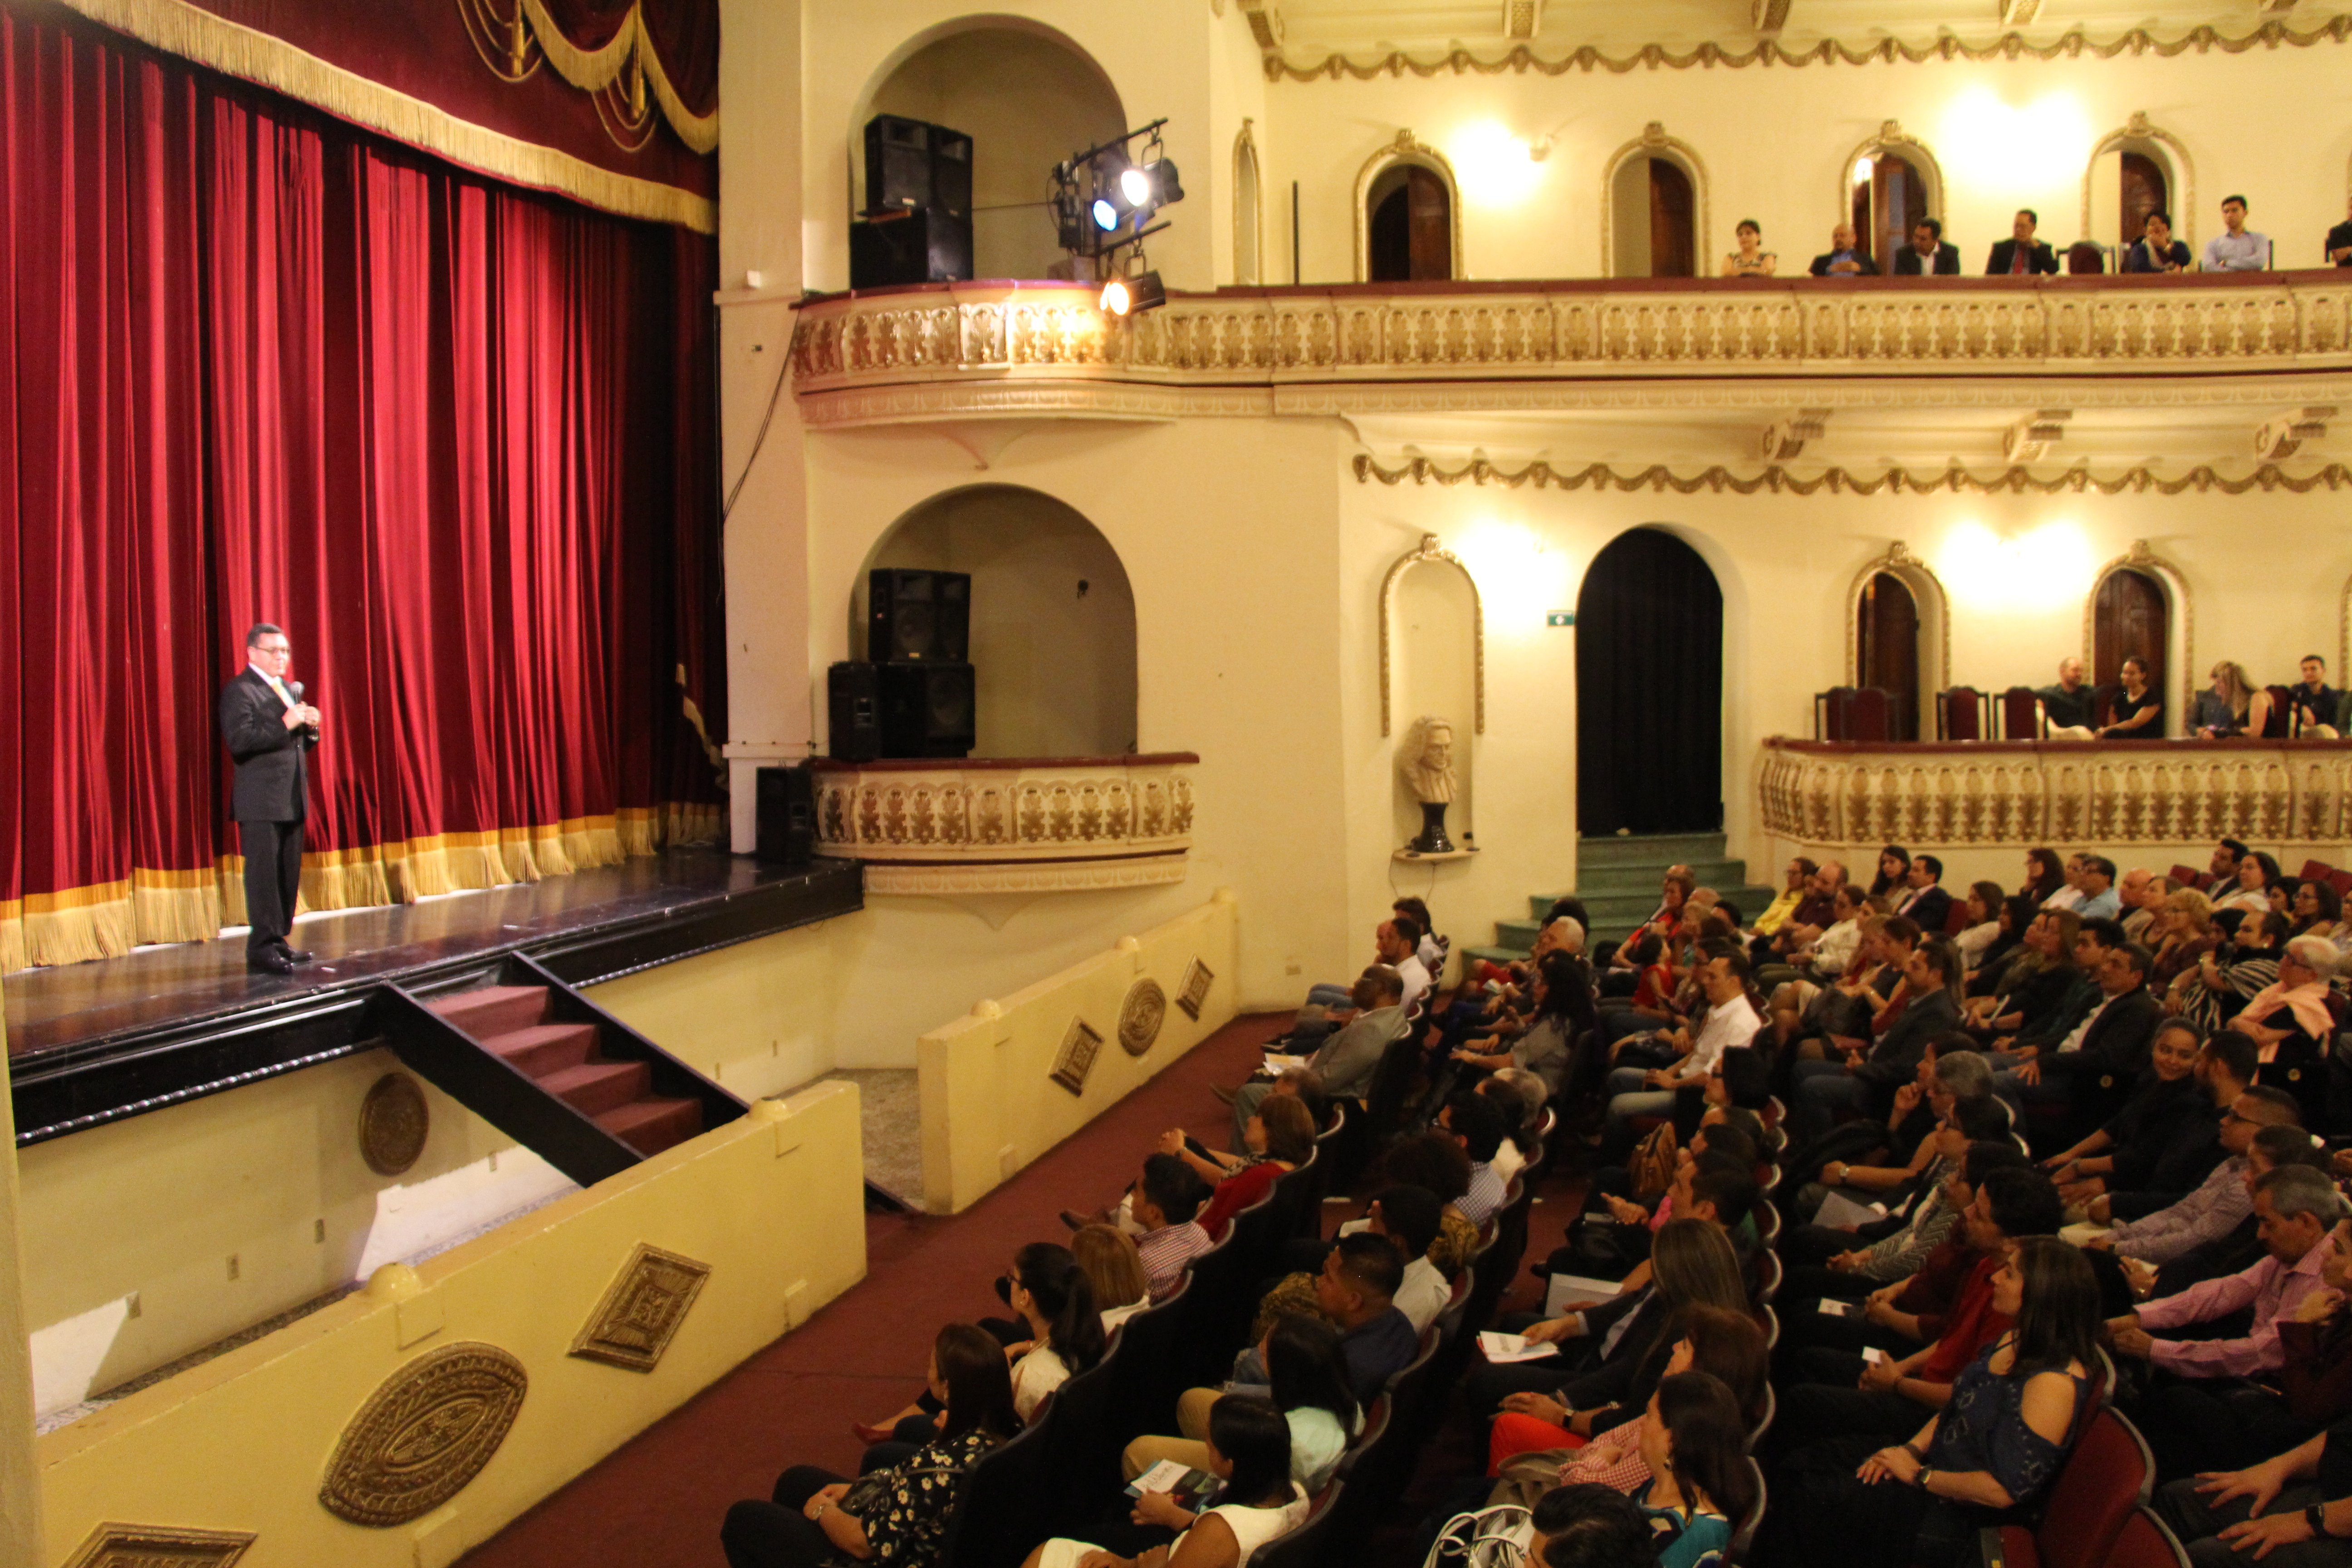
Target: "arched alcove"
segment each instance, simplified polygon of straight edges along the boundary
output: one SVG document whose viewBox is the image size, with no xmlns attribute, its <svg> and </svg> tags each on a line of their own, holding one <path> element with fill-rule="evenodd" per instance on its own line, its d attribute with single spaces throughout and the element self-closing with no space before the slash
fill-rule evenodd
<svg viewBox="0 0 2352 1568">
<path fill-rule="evenodd" d="M 2170 214 L 2174 237 L 2197 250 L 2194 230 L 2198 218 L 2193 165 L 2184 143 L 2172 133 L 2153 124 L 2144 111 L 2135 113 L 2125 126 L 2106 135 L 2093 148 L 2084 176 L 2081 234 L 2105 247 L 2126 247 L 2140 236 L 2136 219 L 2152 205 L 2160 205 Z"/>
<path fill-rule="evenodd" d="M 967 573 L 971 576 L 970 642 L 978 717 L 976 757 L 1025 757 L 1119 754 L 1134 750 L 1138 737 L 1136 607 L 1128 576 L 1114 547 L 1083 515 L 1054 497 L 1018 486 L 978 485 L 937 495 L 908 511 L 877 542 L 857 575 L 849 609 L 850 647 L 864 655 L 866 573 L 878 568 L 924 568 Z"/>
<path fill-rule="evenodd" d="M 1724 595 L 1715 574 L 1701 552 L 1664 526 L 1643 526 L 1619 535 L 1596 555 L 1578 590 L 1576 653 L 1578 832 L 1588 837 L 1614 833 L 1712 832 L 1723 827 Z"/>
<path fill-rule="evenodd" d="M 1233 265 L 1234 284 L 1244 286 L 1255 285 L 1263 280 L 1263 214 L 1260 164 L 1251 121 L 1245 118 L 1235 142 L 1234 153 Z"/>
<path fill-rule="evenodd" d="M 2151 663 L 2151 686 L 2163 699 L 2165 734 L 2182 734 L 2190 695 L 2200 682 L 2193 666 L 2193 605 L 2186 579 L 2175 564 L 2152 553 L 2146 541 L 2134 541 L 2126 553 L 2105 563 L 2095 574 L 2084 605 L 2084 656 L 2094 685 L 2116 682 L 2123 658 L 2135 655 Z"/>
<path fill-rule="evenodd" d="M 1420 142 L 1407 128 L 1361 166 L 1355 186 L 1355 279 L 1359 282 L 1459 279 L 1465 276 L 1462 250 L 1460 192 L 1452 165 L 1443 153 Z M 1403 232 L 1404 276 L 1386 278 L 1373 266 L 1375 217 L 1381 217 L 1385 238 L 1388 229 L 1401 226 Z"/>
<path fill-rule="evenodd" d="M 1860 143 L 1841 168 L 1837 211 L 1854 226 L 1858 241 L 1885 270 L 1920 219 L 1943 214 L 1946 186 L 1939 163 L 1926 145 L 1905 132 L 1895 120 L 1885 121 L 1878 134 Z"/>
<path fill-rule="evenodd" d="M 1421 544 L 1394 562 L 1382 580 L 1380 607 L 1382 734 L 1400 736 L 1393 801 L 1396 844 L 1403 844 L 1422 831 L 1420 805 L 1405 783 L 1403 748 L 1419 742 L 1418 721 L 1427 716 L 1444 720 L 1452 731 L 1454 791 L 1448 826 L 1456 841 L 1467 840 L 1474 830 L 1471 805 L 1475 748 L 1472 741 L 1485 730 L 1483 599 L 1468 568 L 1433 535 L 1423 535 Z"/>
<path fill-rule="evenodd" d="M 1652 121 L 1641 136 L 1622 146 L 1605 165 L 1602 184 L 1602 257 L 1610 277 L 1697 277 L 1712 271 L 1707 178 L 1704 163 L 1690 145 L 1666 134 L 1661 122 Z"/>
<path fill-rule="evenodd" d="M 1850 685 L 1885 685 L 1889 668 L 1907 667 L 1909 679 L 1899 693 L 1908 699 L 1909 740 L 1934 735 L 1935 696 L 1950 682 L 1950 618 L 1947 594 L 1939 577 L 1898 541 L 1885 553 L 1864 564 L 1851 584 L 1846 597 L 1846 668 Z M 1908 650 L 1890 647 L 1893 627 L 1907 604 L 1910 618 Z"/>
<path fill-rule="evenodd" d="M 864 125 L 875 113 L 889 113 L 941 124 L 973 137 L 972 205 L 974 276 L 982 279 L 1044 279 L 1066 261 L 1043 196 L 1054 164 L 1127 129 L 1119 96 L 1107 74 L 1087 52 L 1056 30 L 1007 17 L 971 18 L 917 36 L 894 55 L 859 100 L 848 130 L 853 216 L 866 200 Z"/>
</svg>

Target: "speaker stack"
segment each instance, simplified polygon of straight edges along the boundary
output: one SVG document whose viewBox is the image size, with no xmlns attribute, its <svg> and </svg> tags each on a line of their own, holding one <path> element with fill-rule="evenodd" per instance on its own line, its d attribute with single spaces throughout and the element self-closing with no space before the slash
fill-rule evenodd
<svg viewBox="0 0 2352 1568">
<path fill-rule="evenodd" d="M 833 665 L 828 673 L 830 755 L 859 763 L 882 758 L 949 758 L 968 756 L 976 742 L 976 688 L 969 650 L 971 579 L 967 574 L 886 568 L 870 573 L 866 659 Z"/>
<path fill-rule="evenodd" d="M 866 126 L 866 204 L 851 230 L 851 286 L 856 289 L 973 279 L 971 199 L 972 138 L 941 126 L 897 116 L 877 115 Z"/>
<path fill-rule="evenodd" d="M 772 766 L 756 770 L 756 821 L 755 858 L 762 862 L 797 868 L 808 867 L 815 853 L 815 816 L 813 774 L 806 766 Z"/>
</svg>

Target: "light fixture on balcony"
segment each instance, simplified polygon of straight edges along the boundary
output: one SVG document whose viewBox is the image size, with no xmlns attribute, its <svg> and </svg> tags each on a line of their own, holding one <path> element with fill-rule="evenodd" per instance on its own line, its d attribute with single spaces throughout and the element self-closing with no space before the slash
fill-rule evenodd
<svg viewBox="0 0 2352 1568">
<path fill-rule="evenodd" d="M 1167 303 L 1166 289 L 1157 270 L 1142 272 L 1132 279 L 1112 278 L 1105 283 L 1099 298 L 1100 308 L 1108 315 L 1118 319 L 1160 308 Z"/>
<path fill-rule="evenodd" d="M 1060 246 L 1074 257 L 1091 259 L 1097 279 L 1109 278 L 1122 272 L 1119 253 L 1168 226 L 1152 221 L 1164 208 L 1183 199 L 1184 193 L 1175 162 L 1165 156 L 1159 133 L 1163 119 L 1075 154 L 1052 170 L 1052 202 Z M 1147 139 L 1139 155 L 1130 155 L 1129 145 L 1139 139 Z"/>
</svg>

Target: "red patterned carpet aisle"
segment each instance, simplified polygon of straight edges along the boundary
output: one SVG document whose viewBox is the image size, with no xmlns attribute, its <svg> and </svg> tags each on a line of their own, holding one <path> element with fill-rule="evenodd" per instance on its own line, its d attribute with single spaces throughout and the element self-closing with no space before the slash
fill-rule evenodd
<svg viewBox="0 0 2352 1568">
<path fill-rule="evenodd" d="M 1057 1211 L 1111 1201 L 1132 1177 L 1158 1134 L 1180 1123 L 1223 1147 L 1228 1115 L 1208 1091 L 1210 1083 L 1237 1081 L 1283 1020 L 1263 1016 L 1239 1018 L 962 1216 L 870 1216 L 868 1223 L 869 1273 L 864 1282 L 462 1560 L 470 1568 L 724 1568 L 717 1531 L 730 1502 L 765 1494 L 783 1467 L 807 1461 L 853 1474 L 861 1447 L 847 1427 L 853 1419 L 877 1420 L 899 1408 L 919 1387 L 931 1338 L 940 1323 L 1001 1311 L 989 1283 L 1024 1242 L 1065 1237 Z"/>
</svg>

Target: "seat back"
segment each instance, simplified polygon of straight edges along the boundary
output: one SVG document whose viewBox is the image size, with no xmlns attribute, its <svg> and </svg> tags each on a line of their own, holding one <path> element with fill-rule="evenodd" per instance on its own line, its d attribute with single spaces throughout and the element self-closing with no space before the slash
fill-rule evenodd
<svg viewBox="0 0 2352 1568">
<path fill-rule="evenodd" d="M 1252 1288 L 1265 1276 L 1270 1195 L 1236 1215 L 1224 1239 L 1192 1260 L 1181 1342 L 1175 1346 L 1173 1358 L 1181 1373 L 1177 1387 L 1216 1386 L 1228 1379 L 1233 1359 L 1245 1336 L 1255 1301 Z"/>
<path fill-rule="evenodd" d="M 1937 695 L 1937 731 L 1941 739 L 1947 741 L 1973 741 L 1990 738 L 1990 700 L 1985 692 L 1972 687 L 1961 686 L 1949 689 Z"/>
<path fill-rule="evenodd" d="M 2263 689 L 2271 702 L 2260 737 L 2269 739 L 2288 738 L 2294 717 L 2292 709 L 2293 696 L 2291 689 L 2284 685 L 2271 685 Z"/>
<path fill-rule="evenodd" d="M 1760 1307 L 1769 1307 L 1776 1298 L 1785 1276 L 1784 1266 L 1777 1253 L 1766 1249 L 1759 1254 L 1757 1286 L 1757 1304 Z"/>
<path fill-rule="evenodd" d="M 1422 1337 L 1418 1352 L 1411 1363 L 1390 1378 L 1384 1391 L 1391 1413 L 1385 1430 L 1376 1444 L 1370 1444 L 1352 1472 L 1351 1482 L 1366 1489 L 1370 1498 L 1400 1496 L 1411 1471 L 1413 1456 L 1427 1428 L 1423 1421 L 1424 1393 L 1428 1386 L 1431 1365 L 1438 1347 L 1438 1333 L 1434 1323 Z"/>
<path fill-rule="evenodd" d="M 1129 1316 L 1119 1328 L 1118 1342 L 1106 1365 L 1112 1370 L 1112 1392 L 1101 1436 L 1107 1447 L 1115 1453 L 1138 1435 L 1174 1431 L 1176 1396 L 1181 1390 L 1177 1365 L 1179 1347 L 1183 1344 L 1194 1281 L 1189 1272 L 1165 1300 Z"/>
<path fill-rule="evenodd" d="M 2128 1517 L 2149 1499 L 2154 1480 L 2154 1462 L 2145 1441 L 2128 1420 L 2111 1407 L 2096 1408 L 2050 1489 L 2042 1519 L 2033 1533 L 2042 1568 L 2101 1568 Z"/>
<path fill-rule="evenodd" d="M 1478 1257 L 1478 1282 L 1468 1308 L 1469 1321 L 1482 1327 L 1490 1321 L 1495 1310 L 1515 1279 L 1527 1250 L 1533 1192 L 1522 1176 L 1514 1178 L 1507 1191 L 1506 1203 L 1496 1217 L 1494 1240 Z"/>
<path fill-rule="evenodd" d="M 1278 1249 L 1283 1243 L 1294 1239 L 1310 1239 L 1320 1236 L 1320 1210 L 1324 1189 L 1323 1145 L 1319 1142 L 1304 1163 L 1277 1180 L 1270 1195 L 1272 1248 Z"/>
<path fill-rule="evenodd" d="M 2157 1514 L 2144 1505 L 2135 1510 L 2124 1525 L 2105 1560 L 2109 1568 L 2189 1568 L 2191 1561 L 2180 1542 Z"/>
<path fill-rule="evenodd" d="M 1307 1517 L 1289 1531 L 1257 1548 L 1246 1560 L 1242 1568 L 1314 1568 L 1331 1560 L 1325 1554 L 1346 1483 L 1334 1479 L 1314 1497 Z"/>
<path fill-rule="evenodd" d="M 2042 721 L 2035 689 L 2023 686 L 2013 686 L 2000 692 L 1997 701 L 2000 738 L 2011 741 L 2028 741 L 2040 739 L 2042 735 Z"/>
<path fill-rule="evenodd" d="M 1746 1459 L 1755 1491 L 1755 1500 L 1736 1526 L 1726 1550 L 1724 1560 L 1728 1568 L 1742 1568 L 1750 1559 L 1767 1506 L 1767 1484 L 1760 1467 L 1752 1457 Z"/>
<path fill-rule="evenodd" d="M 1057 1535 L 1078 1535 L 1090 1525 L 1103 1498 L 1112 1495 L 1122 1483 L 1118 1461 L 1122 1447 L 1103 1441 L 1113 1417 L 1112 1404 L 1118 1391 L 1120 1356 L 1134 1353 L 1134 1345 L 1123 1342 L 1100 1363 L 1062 1384 L 1052 1394 L 1050 1405 L 1040 1424 L 1045 1433 L 1040 1480 L 1043 1490 L 1044 1534 L 1034 1539 Z"/>
<path fill-rule="evenodd" d="M 1759 1314 L 1762 1321 L 1768 1352 L 1777 1348 L 1780 1333 L 1780 1321 L 1776 1309 L 1769 1305 L 1765 1305 L 1759 1308 Z"/>
<path fill-rule="evenodd" d="M 1054 1415 L 1050 1405 L 1044 1420 L 983 1456 L 962 1478 L 942 1541 L 940 1561 L 956 1568 L 1018 1568 L 1031 1545 L 1047 1535 L 1045 1509 L 1045 1457 Z"/>
<path fill-rule="evenodd" d="M 2105 248 L 2095 241 L 2079 240 L 2069 247 L 2066 252 L 2066 269 L 2069 275 L 2089 275 L 2103 274 L 2107 270 Z"/>
<path fill-rule="evenodd" d="M 1769 1380 L 1764 1386 L 1763 1406 L 1744 1444 L 1745 1449 L 1751 1454 L 1769 1432 L 1777 1415 L 1777 1395 Z M 1773 1322 L 1770 1339 L 1777 1340 L 1777 1318 Z"/>
<path fill-rule="evenodd" d="M 1422 1056 L 1416 1035 L 1410 1031 L 1386 1047 L 1375 1070 L 1367 1099 L 1365 1156 L 1367 1161 L 1399 1126 Z"/>
</svg>

